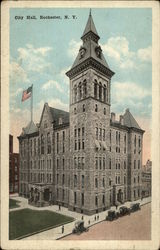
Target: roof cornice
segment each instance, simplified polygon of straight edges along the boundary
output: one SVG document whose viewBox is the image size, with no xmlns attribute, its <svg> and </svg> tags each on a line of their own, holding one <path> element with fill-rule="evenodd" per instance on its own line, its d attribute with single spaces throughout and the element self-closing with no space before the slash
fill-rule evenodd
<svg viewBox="0 0 160 250">
<path fill-rule="evenodd" d="M 71 79 L 75 76 L 79 74 L 80 72 L 85 70 L 91 67 L 98 70 L 99 71 L 105 75 L 107 75 L 110 79 L 115 73 L 108 68 L 103 65 L 94 59 L 95 58 L 89 57 L 91 58 L 88 58 L 84 61 L 67 72 L 66 73 L 67 76 Z"/>
</svg>

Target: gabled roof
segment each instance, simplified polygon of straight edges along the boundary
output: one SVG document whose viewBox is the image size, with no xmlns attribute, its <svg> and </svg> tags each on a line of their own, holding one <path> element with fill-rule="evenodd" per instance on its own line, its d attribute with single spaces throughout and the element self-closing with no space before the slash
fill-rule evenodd
<svg viewBox="0 0 160 250">
<path fill-rule="evenodd" d="M 38 132 L 38 128 L 37 127 L 34 123 L 33 121 L 30 121 L 28 125 L 24 128 L 23 127 L 23 131 L 21 135 L 22 136 L 32 134 Z"/>
<path fill-rule="evenodd" d="M 64 124 L 69 123 L 69 112 L 68 112 L 58 109 L 50 107 L 49 106 L 50 113 L 51 111 L 52 120 L 54 124 L 55 125 L 59 125 L 59 119 L 62 118 L 62 123 Z"/>
<path fill-rule="evenodd" d="M 93 20 L 91 13 L 90 12 L 89 16 L 85 29 L 83 33 L 82 37 L 86 35 L 87 33 L 91 31 L 92 32 L 98 36 L 99 37 L 95 26 Z"/>
<path fill-rule="evenodd" d="M 142 130 L 133 116 L 130 112 L 129 109 L 126 109 L 125 113 L 123 117 L 124 117 L 124 125 L 130 128 L 136 128 Z"/>
</svg>

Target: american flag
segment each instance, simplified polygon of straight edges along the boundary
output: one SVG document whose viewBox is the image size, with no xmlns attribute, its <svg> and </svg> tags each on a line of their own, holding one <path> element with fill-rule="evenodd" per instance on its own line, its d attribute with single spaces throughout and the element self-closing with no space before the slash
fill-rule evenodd
<svg viewBox="0 0 160 250">
<path fill-rule="evenodd" d="M 26 100 L 31 97 L 32 93 L 32 87 L 31 85 L 28 89 L 23 91 L 22 98 L 22 102 Z"/>
</svg>

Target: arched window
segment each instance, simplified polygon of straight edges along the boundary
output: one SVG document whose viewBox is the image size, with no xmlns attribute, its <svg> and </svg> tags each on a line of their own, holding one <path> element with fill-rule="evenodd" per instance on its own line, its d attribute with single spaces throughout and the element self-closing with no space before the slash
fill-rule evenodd
<svg viewBox="0 0 160 250">
<path fill-rule="evenodd" d="M 99 83 L 99 100 L 102 100 L 102 85 L 103 84 Z"/>
<path fill-rule="evenodd" d="M 74 90 L 74 102 L 78 101 L 77 100 L 77 87 L 75 85 Z"/>
<path fill-rule="evenodd" d="M 87 83 L 85 79 L 83 82 L 83 97 L 84 99 L 87 95 Z"/>
<path fill-rule="evenodd" d="M 47 133 L 47 153 L 50 154 L 51 152 L 51 142 L 50 133 Z"/>
<path fill-rule="evenodd" d="M 94 96 L 97 100 L 97 86 L 98 88 L 97 80 L 94 80 Z"/>
<path fill-rule="evenodd" d="M 82 88 L 81 81 L 78 86 L 79 90 L 79 100 L 83 99 L 82 98 Z"/>
<path fill-rule="evenodd" d="M 104 85 L 103 92 L 103 100 L 106 104 L 106 85 Z"/>
</svg>

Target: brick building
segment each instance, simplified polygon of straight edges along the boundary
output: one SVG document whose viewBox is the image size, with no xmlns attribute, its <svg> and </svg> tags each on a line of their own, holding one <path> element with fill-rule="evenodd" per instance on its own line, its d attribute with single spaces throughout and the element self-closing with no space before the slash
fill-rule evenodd
<svg viewBox="0 0 160 250">
<path fill-rule="evenodd" d="M 151 191 L 152 175 L 152 161 L 148 160 L 147 159 L 146 165 L 143 166 L 141 176 L 142 174 L 142 196 L 145 197 L 151 196 Z"/>
<path fill-rule="evenodd" d="M 9 135 L 9 191 L 10 195 L 12 193 L 18 193 L 19 191 L 19 154 L 17 153 L 13 153 L 13 136 L 11 135 Z"/>
<path fill-rule="evenodd" d="M 35 125 L 32 120 L 25 129 L 24 127 L 22 133 L 18 138 L 19 140 L 20 164 L 20 195 L 28 197 L 31 204 L 38 206 L 43 206 L 49 203 L 58 204 L 68 207 L 68 209 L 89 214 L 93 214 L 105 210 L 117 202 L 122 203 L 129 200 L 132 201 L 141 197 L 141 176 L 143 137 L 144 130 L 142 130 L 128 109 L 117 121 L 115 113 L 110 113 L 111 101 L 110 91 L 111 87 L 111 79 L 114 73 L 109 67 L 103 55 L 102 50 L 98 42 L 100 38 L 96 30 L 91 14 L 90 14 L 83 34 L 81 38 L 83 43 L 75 60 L 72 67 L 66 74 L 70 80 L 70 97 L 69 112 L 67 112 L 50 107 L 45 102 L 39 125 Z"/>
</svg>

